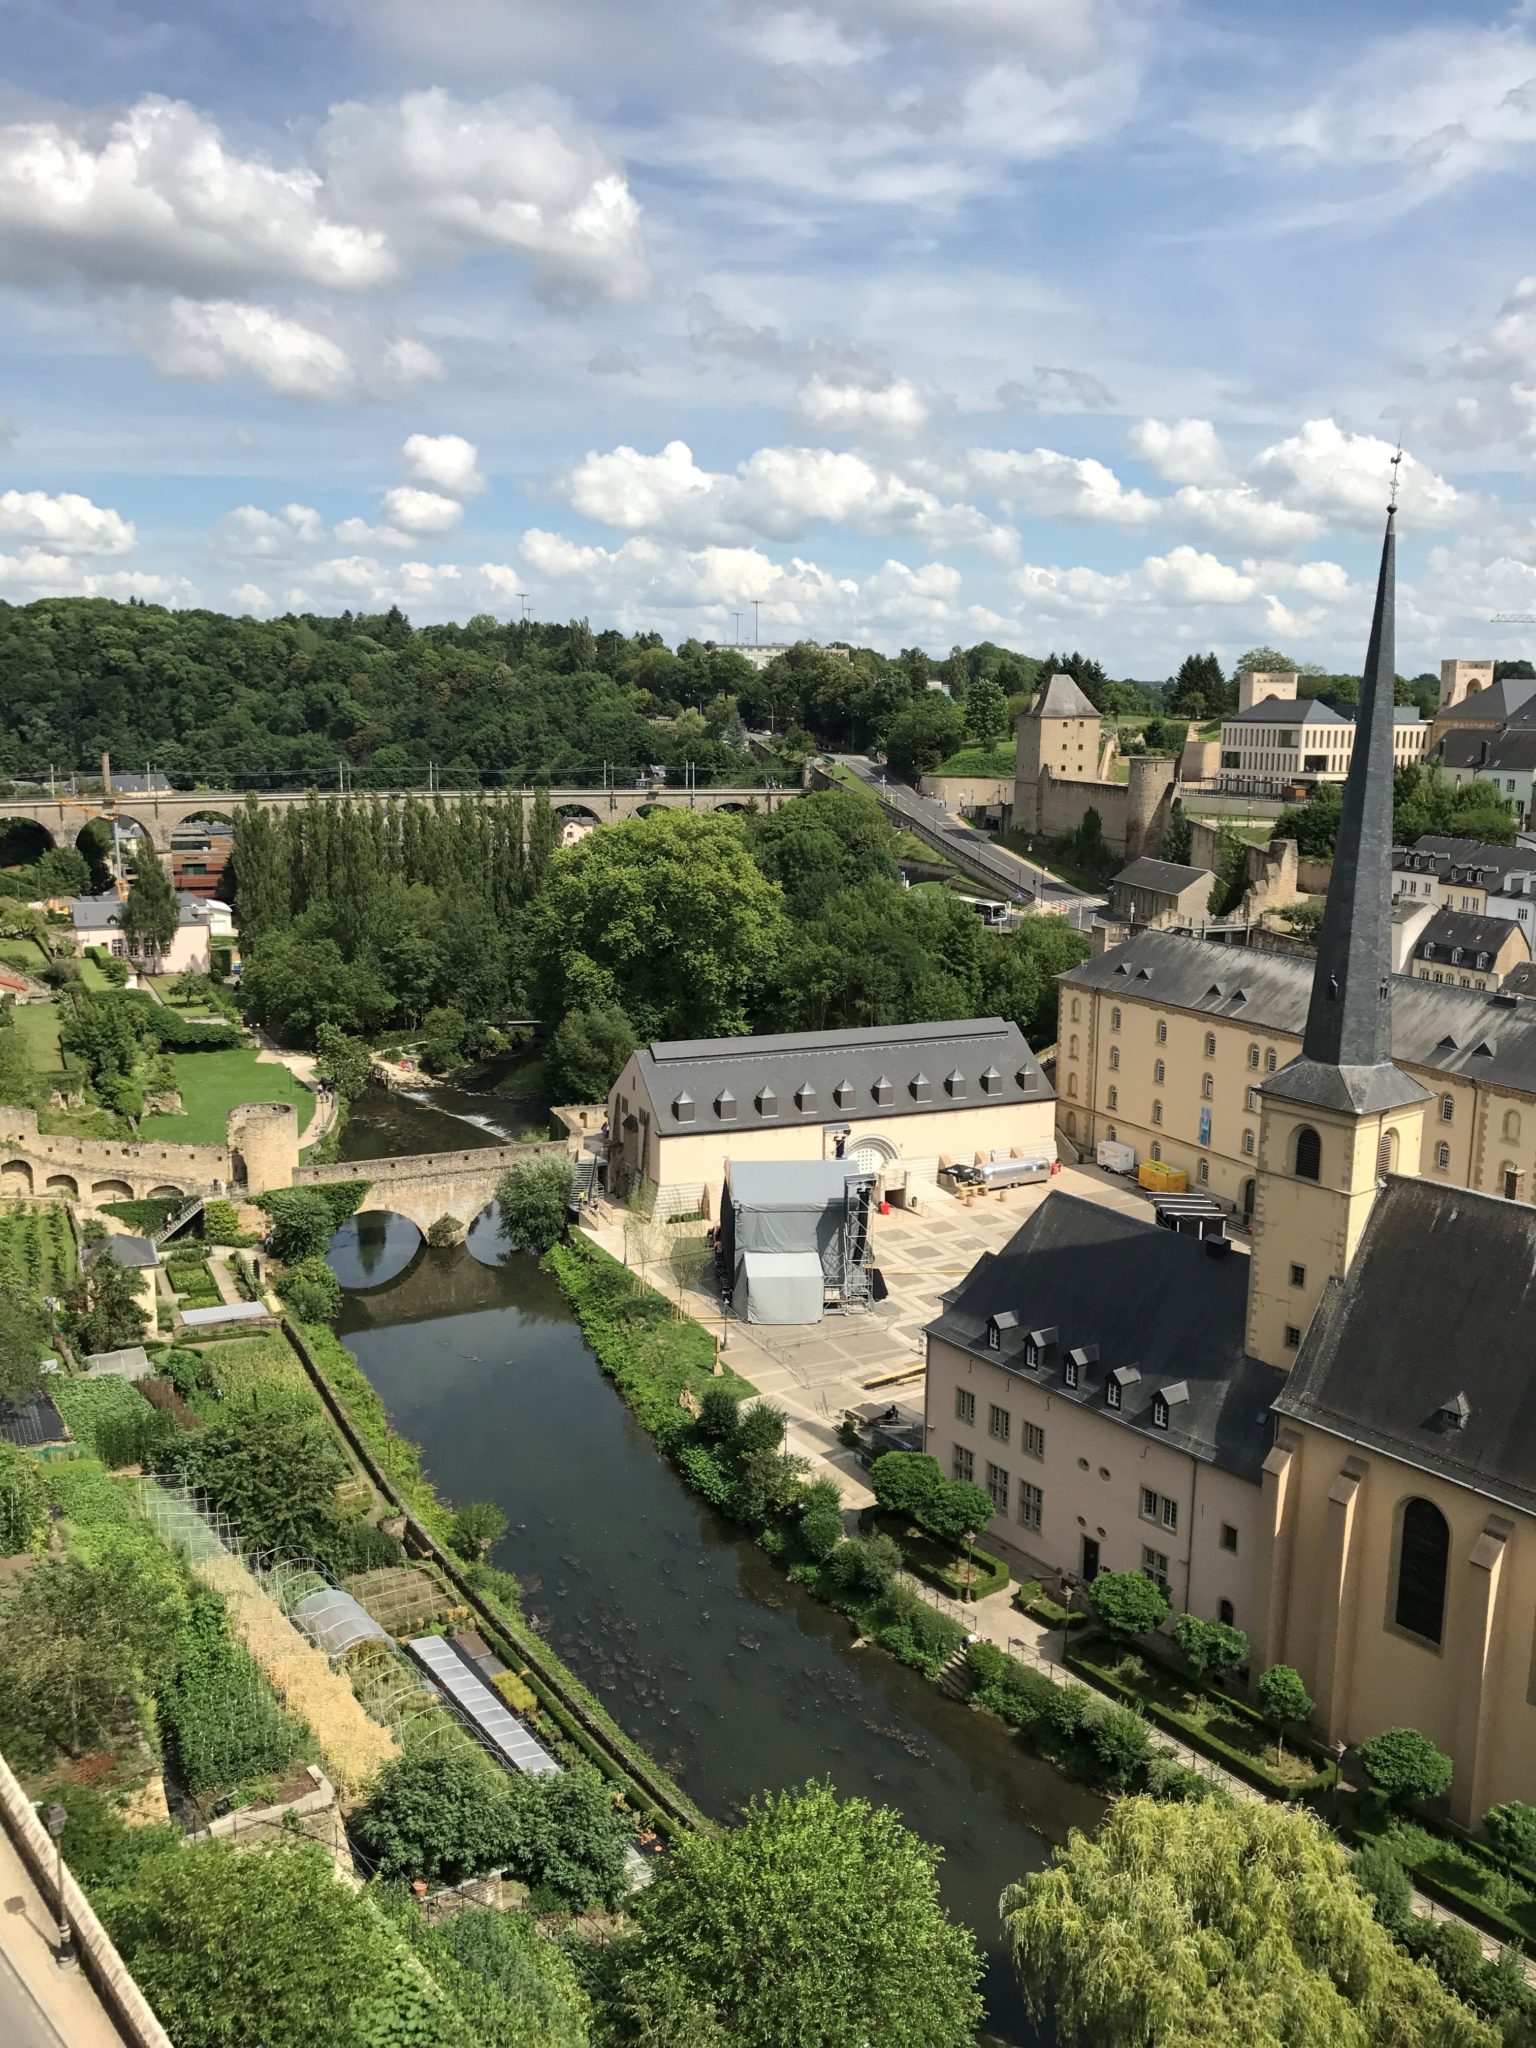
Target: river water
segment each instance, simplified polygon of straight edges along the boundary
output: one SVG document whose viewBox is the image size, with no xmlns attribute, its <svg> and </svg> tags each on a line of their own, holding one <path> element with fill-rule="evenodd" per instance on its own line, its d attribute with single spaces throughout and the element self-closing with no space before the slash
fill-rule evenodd
<svg viewBox="0 0 1536 2048">
<path fill-rule="evenodd" d="M 768 1558 L 678 1482 L 599 1369 L 555 1283 L 528 1257 L 507 1252 L 490 1211 L 476 1221 L 466 1245 L 435 1251 L 403 1220 L 369 1214 L 337 1234 L 331 1259 L 347 1293 L 338 1331 L 448 1499 L 497 1501 L 512 1524 L 493 1559 L 524 1582 L 530 1611 L 575 1671 L 709 1812 L 725 1819 L 755 1792 L 829 1776 L 841 1791 L 896 1805 L 916 1832 L 942 1847 L 941 1887 L 951 1911 L 974 1927 L 987 1955 L 988 2028 L 1008 2042 L 1036 2043 L 997 1938 L 997 1896 L 1006 1882 L 1042 1865 L 1070 1825 L 1093 1825 L 1100 1802 L 1021 1749 L 998 1724 L 965 1710 L 883 1653 L 853 1650 L 847 1621 L 790 1584 Z M 350 1116 L 342 1152 L 358 1159 L 497 1140 L 529 1123 L 524 1106 L 462 1092 L 421 1101 L 371 1090 Z"/>
</svg>

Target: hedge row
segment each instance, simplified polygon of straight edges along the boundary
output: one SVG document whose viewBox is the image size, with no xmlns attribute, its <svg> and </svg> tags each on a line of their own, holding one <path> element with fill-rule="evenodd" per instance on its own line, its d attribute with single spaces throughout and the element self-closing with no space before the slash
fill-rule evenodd
<svg viewBox="0 0 1536 2048">
<path fill-rule="evenodd" d="M 1069 1647 L 1064 1658 L 1068 1667 L 1105 1692 L 1136 1708 L 1162 1729 L 1189 1744 L 1270 1796 L 1285 1801 L 1293 1801 L 1328 1787 L 1337 1775 L 1331 1761 L 1308 1778 L 1292 1781 L 1279 1778 L 1245 1752 L 1223 1742 L 1202 1723 L 1182 1715 L 1155 1698 L 1143 1693 L 1097 1662 L 1083 1649 Z M 1262 1715 L 1223 1694 L 1222 1705 L 1236 1719 L 1251 1721 L 1257 1728 L 1266 1728 Z"/>
</svg>

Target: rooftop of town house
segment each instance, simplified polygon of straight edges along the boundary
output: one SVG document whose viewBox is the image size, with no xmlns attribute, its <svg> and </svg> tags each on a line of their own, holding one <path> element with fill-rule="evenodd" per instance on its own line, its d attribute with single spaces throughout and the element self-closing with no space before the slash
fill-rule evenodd
<svg viewBox="0 0 1536 2048">
<path fill-rule="evenodd" d="M 1144 857 L 1134 861 L 1114 876 L 1112 886 L 1125 886 L 1173 896 L 1201 881 L 1209 883 L 1214 879 L 1210 870 Z"/>
<path fill-rule="evenodd" d="M 1443 907 L 1436 911 L 1419 936 L 1414 948 L 1414 957 L 1422 961 L 1456 965 L 1491 966 L 1499 951 L 1513 935 L 1520 937 L 1529 952 L 1529 940 L 1522 926 L 1515 920 L 1461 911 Z"/>
</svg>

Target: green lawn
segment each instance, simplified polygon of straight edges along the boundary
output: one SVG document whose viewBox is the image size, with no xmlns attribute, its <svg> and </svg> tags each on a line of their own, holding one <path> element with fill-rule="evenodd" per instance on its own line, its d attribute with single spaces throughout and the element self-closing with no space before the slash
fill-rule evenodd
<svg viewBox="0 0 1536 2048">
<path fill-rule="evenodd" d="M 221 1145 L 226 1138 L 228 1112 L 238 1105 L 271 1100 L 290 1103 L 297 1109 L 301 1134 L 313 1116 L 314 1099 L 281 1064 L 259 1062 L 253 1048 L 172 1054 L 177 1083 L 184 1105 L 183 1115 L 148 1115 L 141 1121 L 141 1136 L 148 1141 Z"/>
<path fill-rule="evenodd" d="M 41 1074 L 58 1072 L 62 1059 L 59 1042 L 59 1014 L 56 1002 L 17 1004 L 13 1011 L 14 1027 L 20 1036 L 35 1072 Z"/>
<path fill-rule="evenodd" d="M 115 986 L 97 963 L 83 956 L 79 961 L 81 982 L 86 989 L 95 992 L 107 991 Z"/>
<path fill-rule="evenodd" d="M 48 962 L 49 956 L 45 948 L 36 940 L 27 938 L 0 940 L 0 961 L 35 976 Z"/>
</svg>

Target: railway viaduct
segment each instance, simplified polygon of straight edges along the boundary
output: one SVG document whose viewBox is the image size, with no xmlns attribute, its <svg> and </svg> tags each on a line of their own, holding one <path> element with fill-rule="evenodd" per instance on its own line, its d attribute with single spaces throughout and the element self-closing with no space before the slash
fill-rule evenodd
<svg viewBox="0 0 1536 2048">
<path fill-rule="evenodd" d="M 161 855 L 170 855 L 173 832 L 193 819 L 234 819 L 245 803 L 245 792 L 202 790 L 123 794 L 24 796 L 0 798 L 0 819 L 28 821 L 44 830 L 56 845 L 72 845 L 83 828 L 96 819 L 136 826 Z M 548 790 L 550 805 L 562 818 L 596 825 L 666 810 L 745 812 L 753 809 L 770 812 L 802 792 L 797 788 L 649 788 Z M 257 800 L 264 809 L 278 813 L 329 792 L 257 792 Z M 438 790 L 429 799 L 451 805 L 462 795 L 522 798 L 526 813 L 535 798 L 532 790 L 502 792 Z M 387 790 L 347 793 L 392 804 L 428 792 Z"/>
</svg>

